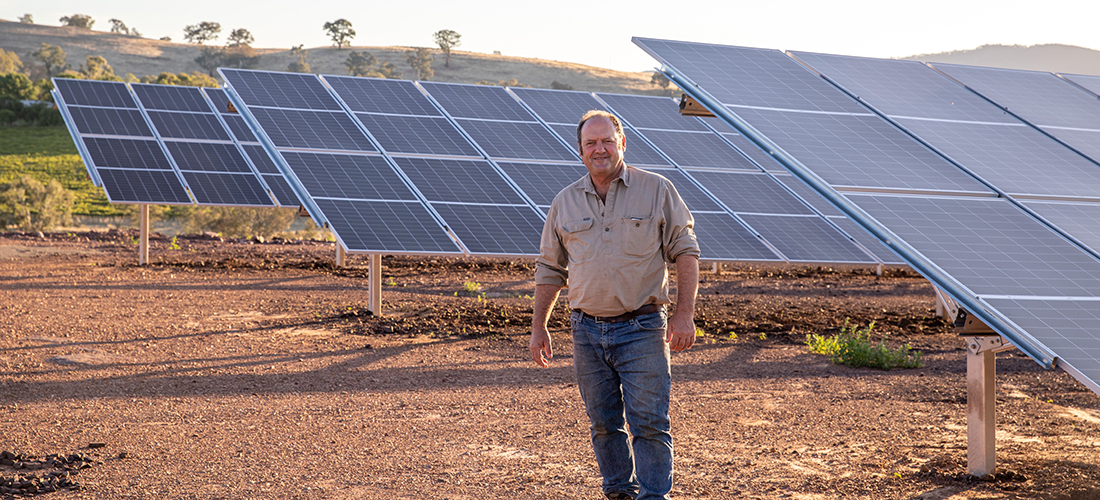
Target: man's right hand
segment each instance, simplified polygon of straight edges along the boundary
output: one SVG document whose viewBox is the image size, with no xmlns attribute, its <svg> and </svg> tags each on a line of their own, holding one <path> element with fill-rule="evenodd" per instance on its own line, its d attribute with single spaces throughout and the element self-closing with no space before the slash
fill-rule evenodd
<svg viewBox="0 0 1100 500">
<path fill-rule="evenodd" d="M 532 332 L 530 344 L 530 349 L 533 361 L 541 367 L 546 368 L 550 359 L 553 357 L 551 337 L 545 325 L 536 325 L 532 327 Z"/>
</svg>

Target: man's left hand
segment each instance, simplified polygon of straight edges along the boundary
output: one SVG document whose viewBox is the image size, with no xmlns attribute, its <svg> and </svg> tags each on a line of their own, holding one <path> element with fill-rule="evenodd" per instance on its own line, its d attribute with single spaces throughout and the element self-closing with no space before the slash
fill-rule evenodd
<svg viewBox="0 0 1100 500">
<path fill-rule="evenodd" d="M 670 344 L 670 349 L 676 352 L 678 352 L 688 349 L 694 344 L 695 338 L 695 328 L 692 316 L 684 314 L 675 314 L 669 319 L 665 342 Z"/>
</svg>

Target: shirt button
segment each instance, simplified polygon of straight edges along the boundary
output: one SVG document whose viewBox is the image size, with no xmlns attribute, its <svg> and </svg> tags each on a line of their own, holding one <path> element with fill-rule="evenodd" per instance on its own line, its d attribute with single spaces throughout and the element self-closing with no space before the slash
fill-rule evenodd
<svg viewBox="0 0 1100 500">
<path fill-rule="evenodd" d="M 605 228 L 605 232 L 607 232 L 611 229 L 608 227 L 607 227 Z"/>
</svg>

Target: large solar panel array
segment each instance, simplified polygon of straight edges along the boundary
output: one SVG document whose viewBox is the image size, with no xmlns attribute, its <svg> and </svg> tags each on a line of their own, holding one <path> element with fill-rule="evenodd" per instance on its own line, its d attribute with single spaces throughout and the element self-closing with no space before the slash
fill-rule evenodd
<svg viewBox="0 0 1100 500">
<path fill-rule="evenodd" d="M 753 138 L 764 147 L 776 147 L 790 169 L 903 254 L 907 261 L 1030 355 L 1045 363 L 1059 357 L 1059 364 L 1095 391 L 1100 391 L 1100 358 L 1096 331 L 1088 332 L 1089 306 L 1100 303 L 1100 260 L 1012 201 L 996 195 L 971 172 L 1006 191 L 1042 198 L 1079 195 L 1063 176 L 1082 176 L 1082 182 L 1093 182 L 1087 161 L 1057 148 L 993 106 L 986 106 L 915 64 L 887 65 L 872 61 L 804 54 L 798 56 L 840 83 L 850 95 L 779 51 L 635 38 L 635 42 L 660 61 L 680 86 L 732 124 L 761 133 Z M 995 150 L 1007 141 L 1034 162 L 1030 171 L 1022 163 Z M 859 96 L 924 140 L 924 144 L 853 98 Z M 1062 209 L 1061 201 L 1042 200 L 1052 212 Z M 1033 187 L 1019 180 L 1033 175 Z M 1009 162 L 997 172 L 995 161 Z M 957 164 L 927 146 L 933 145 Z M 1081 212 L 1063 210 L 1080 218 Z M 964 75 L 952 75 L 968 84 Z"/>
<path fill-rule="evenodd" d="M 228 206 L 277 206 L 269 193 L 276 194 L 289 185 L 278 171 L 262 176 L 245 154 L 243 147 L 231 134 L 226 120 L 215 111 L 216 99 L 208 99 L 206 92 L 222 92 L 217 89 L 114 82 L 55 79 L 57 100 L 91 177 L 103 187 L 110 201 L 118 203 L 189 204 Z M 292 196 L 277 198 L 281 206 L 297 206 L 297 197 Z"/>
</svg>

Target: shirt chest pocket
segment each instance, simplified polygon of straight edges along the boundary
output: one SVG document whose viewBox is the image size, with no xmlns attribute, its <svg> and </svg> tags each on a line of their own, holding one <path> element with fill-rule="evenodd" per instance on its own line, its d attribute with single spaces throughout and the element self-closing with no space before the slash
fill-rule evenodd
<svg viewBox="0 0 1100 500">
<path fill-rule="evenodd" d="M 659 222 L 651 216 L 634 216 L 630 217 L 622 217 L 621 221 L 622 229 L 622 247 L 624 254 L 632 256 L 650 256 L 657 252 L 661 242 Z"/>
<path fill-rule="evenodd" d="M 563 245 L 569 257 L 570 262 L 581 262 L 589 260 L 594 257 L 597 235 L 593 228 L 594 224 L 593 220 L 589 218 L 565 223 L 561 226 L 561 236 Z"/>
</svg>

